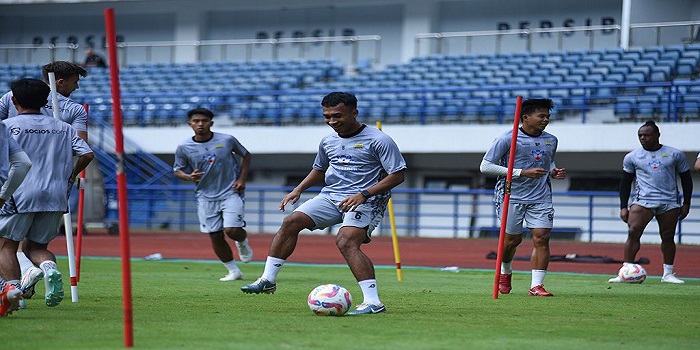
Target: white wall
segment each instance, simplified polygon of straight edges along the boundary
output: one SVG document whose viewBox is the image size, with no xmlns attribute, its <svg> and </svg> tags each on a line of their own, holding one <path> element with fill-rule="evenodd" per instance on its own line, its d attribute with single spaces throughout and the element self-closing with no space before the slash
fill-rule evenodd
<svg viewBox="0 0 700 350">
<path fill-rule="evenodd" d="M 95 37 L 100 44 L 104 33 L 103 9 L 110 7 L 115 9 L 117 32 L 128 42 L 184 40 L 233 39 L 252 39 L 260 32 L 290 38 L 294 32 L 340 35 L 344 29 L 352 29 L 358 35 L 382 35 L 381 59 L 383 64 L 407 61 L 413 54 L 411 37 L 426 31 L 468 31 L 497 29 L 499 23 L 506 23 L 513 29 L 526 22 L 528 27 L 538 27 L 543 23 L 550 23 L 556 27 L 570 23 L 577 26 L 601 24 L 602 18 L 612 18 L 619 24 L 622 0 L 609 1 L 603 0 L 546 0 L 532 1 L 512 0 L 490 1 L 388 0 L 380 1 L 358 0 L 331 4 L 321 0 L 293 1 L 271 0 L 265 1 L 155 0 L 151 1 L 105 1 L 60 3 L 44 1 L 39 4 L 0 4 L 0 44 L 28 44 L 38 37 L 48 43 L 54 36 L 59 43 L 66 43 L 69 37 L 76 38 L 79 45 L 85 45 L 88 38 Z M 635 0 L 632 9 L 632 23 L 664 21 L 684 21 L 696 19 L 700 9 L 698 2 L 690 0 Z M 576 34 L 565 38 L 564 49 L 586 49 L 589 37 L 583 34 Z M 503 51 L 518 51 L 524 49 L 524 39 L 512 36 L 503 40 Z M 533 41 L 533 50 L 552 50 L 556 44 L 556 39 L 544 36 Z M 616 37 L 612 35 L 596 35 L 595 42 L 598 47 L 616 46 Z M 493 37 L 488 43 L 476 41 L 472 44 L 472 51 L 494 51 Z M 178 51 L 177 62 L 193 61 L 197 55 Z M 452 52 L 463 51 L 464 40 L 456 40 L 450 44 Z M 653 39 L 653 35 L 642 32 L 634 35 L 633 40 Z M 665 34 L 677 42 L 678 30 L 665 30 Z M 32 63 L 46 62 L 47 56 L 34 54 Z M 168 58 L 169 50 L 154 50 L 153 55 Z M 308 48 L 307 57 L 323 52 L 317 48 Z M 349 53 L 341 48 L 334 56 L 344 59 Z M 298 49 L 286 49 L 284 55 L 297 55 Z M 262 51 L 257 53 L 261 59 L 269 59 L 269 55 Z M 129 60 L 133 62 L 144 59 L 145 53 Z M 368 47 L 361 57 L 373 55 Z M 15 55 L 17 60 L 27 57 Z M 240 54 L 229 59 L 240 59 Z"/>
<path fill-rule="evenodd" d="M 404 153 L 420 154 L 443 153 L 470 153 L 483 154 L 496 136 L 513 128 L 508 125 L 415 125 L 411 126 L 385 125 L 382 130 L 391 135 Z M 570 124 L 550 125 L 546 130 L 559 138 L 558 154 L 568 153 L 627 152 L 640 146 L 635 133 L 641 124 Z M 229 127 L 213 128 L 217 131 L 234 135 L 253 153 L 264 154 L 315 154 L 321 137 L 333 131 L 319 121 L 319 127 Z M 124 134 L 148 152 L 159 154 L 173 153 L 178 143 L 192 135 L 191 129 L 185 125 L 180 127 L 146 128 L 125 128 Z M 684 151 L 691 152 L 700 151 L 698 136 L 700 132 L 700 123 L 660 124 L 662 142 Z"/>
</svg>

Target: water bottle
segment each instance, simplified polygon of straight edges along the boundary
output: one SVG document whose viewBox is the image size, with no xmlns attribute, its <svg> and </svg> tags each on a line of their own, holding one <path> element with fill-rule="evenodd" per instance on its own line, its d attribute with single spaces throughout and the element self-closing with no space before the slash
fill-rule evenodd
<svg viewBox="0 0 700 350">
<path fill-rule="evenodd" d="M 155 254 L 151 254 L 145 257 L 145 260 L 161 260 L 163 257 L 161 253 L 153 253 Z"/>
</svg>

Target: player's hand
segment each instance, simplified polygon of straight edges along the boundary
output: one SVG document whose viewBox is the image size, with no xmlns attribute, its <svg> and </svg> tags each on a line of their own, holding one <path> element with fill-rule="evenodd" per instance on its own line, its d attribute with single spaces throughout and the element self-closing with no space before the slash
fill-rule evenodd
<svg viewBox="0 0 700 350">
<path fill-rule="evenodd" d="M 553 168 L 551 172 L 551 177 L 555 179 L 565 179 L 566 175 L 566 169 L 564 168 Z"/>
<path fill-rule="evenodd" d="M 689 213 L 690 207 L 690 205 L 689 204 L 685 204 L 680 207 L 679 218 L 679 220 L 682 220 L 686 218 Z"/>
<path fill-rule="evenodd" d="M 279 209 L 281 211 L 285 211 L 285 207 L 288 203 L 293 205 L 294 204 L 298 201 L 301 195 L 301 192 L 293 191 L 292 191 L 283 198 L 280 204 Z"/>
<path fill-rule="evenodd" d="M 524 176 L 526 177 L 535 179 L 540 178 L 547 175 L 549 172 L 543 168 L 531 168 L 527 169 L 522 169 L 520 177 Z"/>
<path fill-rule="evenodd" d="M 629 212 L 628 208 L 621 208 L 620 213 L 620 218 L 621 218 L 623 222 L 627 223 Z"/>
<path fill-rule="evenodd" d="M 343 212 L 347 212 L 355 210 L 368 199 L 360 193 L 357 193 L 346 198 L 338 204 L 338 208 Z"/>
<path fill-rule="evenodd" d="M 206 173 L 198 170 L 200 169 L 195 169 L 188 175 L 190 176 L 190 180 L 194 182 L 199 182 L 201 179 L 202 175 L 203 175 Z"/>
<path fill-rule="evenodd" d="M 232 187 L 233 190 L 237 192 L 242 193 L 245 191 L 245 182 L 238 180 L 236 181 L 235 181 Z"/>
</svg>

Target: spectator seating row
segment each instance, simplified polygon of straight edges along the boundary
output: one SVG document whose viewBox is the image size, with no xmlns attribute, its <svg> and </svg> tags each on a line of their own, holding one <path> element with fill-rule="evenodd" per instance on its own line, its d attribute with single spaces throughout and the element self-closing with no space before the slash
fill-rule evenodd
<svg viewBox="0 0 700 350">
<path fill-rule="evenodd" d="M 120 70 L 123 118 L 127 124 L 158 125 L 181 123 L 186 110 L 199 106 L 209 107 L 219 114 L 226 115 L 235 123 L 268 124 L 311 123 L 318 119 L 320 98 L 329 90 L 345 90 L 357 92 L 361 107 L 372 118 L 404 123 L 447 122 L 493 122 L 509 116 L 515 96 L 553 98 L 559 115 L 580 114 L 583 109 L 611 109 L 622 120 L 670 116 L 700 120 L 697 98 L 700 94 L 700 44 L 685 45 L 582 51 L 565 51 L 444 56 L 432 55 L 417 57 L 404 64 L 393 64 L 381 69 L 369 67 L 348 73 L 333 59 L 248 62 L 210 62 L 179 64 L 141 64 L 128 66 Z M 81 88 L 72 95 L 77 101 L 91 104 L 93 117 L 106 118 L 111 110 L 108 69 L 90 68 L 90 75 L 81 81 Z M 38 77 L 41 67 L 30 65 L 0 65 L 0 85 L 22 76 Z"/>
</svg>

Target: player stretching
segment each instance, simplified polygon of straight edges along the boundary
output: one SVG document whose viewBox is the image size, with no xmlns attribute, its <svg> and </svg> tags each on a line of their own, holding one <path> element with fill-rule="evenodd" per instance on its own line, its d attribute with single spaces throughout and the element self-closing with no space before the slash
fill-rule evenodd
<svg viewBox="0 0 700 350">
<path fill-rule="evenodd" d="M 628 236 L 624 250 L 624 264 L 633 263 L 640 248 L 640 239 L 648 223 L 655 217 L 658 223 L 660 237 L 662 241 L 660 246 L 664 261 L 661 282 L 680 284 L 685 283 L 673 274 L 676 245 L 674 241 L 675 229 L 679 219 L 683 219 L 689 214 L 693 186 L 689 165 L 682 151 L 659 143 L 660 133 L 658 126 L 652 121 L 647 121 L 638 131 L 638 136 L 641 146 L 624 156 L 622 180 L 620 186 L 620 217 L 628 226 Z M 683 205 L 680 204 L 677 186 L 677 173 L 680 177 L 683 190 Z M 635 193 L 628 210 L 628 203 L 631 192 L 631 187 L 633 180 L 635 185 Z M 608 281 L 612 283 L 622 282 L 621 277 L 617 276 Z"/>
<path fill-rule="evenodd" d="M 506 233 L 499 285 L 499 293 L 506 294 L 511 292 L 512 262 L 517 247 L 522 241 L 523 220 L 528 224 L 534 245 L 530 261 L 532 270 L 531 286 L 529 292 L 530 296 L 554 296 L 544 289 L 543 283 L 550 258 L 549 241 L 554 215 L 550 177 L 556 179 L 564 179 L 566 175 L 565 169 L 556 168 L 554 163 L 558 140 L 555 136 L 544 131 L 550 120 L 550 112 L 554 106 L 550 99 L 528 99 L 522 103 L 522 109 L 520 118 L 521 125 L 518 132 L 510 201 L 506 226 Z M 505 181 L 512 137 L 512 130 L 497 137 L 485 155 L 480 166 L 481 173 L 498 176 L 494 198 L 500 222 L 505 191 Z"/>
<path fill-rule="evenodd" d="M 244 190 L 252 154 L 233 136 L 212 131 L 214 113 L 205 108 L 199 108 L 188 111 L 188 125 L 194 130 L 194 136 L 184 141 L 177 147 L 175 156 L 174 175 L 180 179 L 196 183 L 195 193 L 197 198 L 197 207 L 201 233 L 208 233 L 215 254 L 230 272 L 219 281 L 232 281 L 242 279 L 243 276 L 234 259 L 231 248 L 225 239 L 224 234 L 235 241 L 241 262 L 249 262 L 254 254 L 248 243 L 244 217 Z M 240 166 L 236 156 L 242 157 Z"/>
<path fill-rule="evenodd" d="M 336 245 L 347 262 L 363 293 L 363 303 L 347 314 L 372 314 L 385 312 L 386 308 L 379 298 L 373 263 L 360 249 L 361 245 L 370 242 L 371 233 L 381 220 L 390 197 L 390 190 L 404 181 L 405 161 L 394 141 L 386 134 L 358 122 L 357 98 L 350 93 L 334 92 L 324 96 L 321 104 L 325 121 L 335 132 L 322 139 L 311 171 L 299 185 L 282 199 L 279 209 L 283 211 L 286 205 L 296 203 L 304 190 L 325 180 L 326 185 L 317 196 L 305 202 L 284 219 L 271 244 L 262 276 L 253 283 L 241 288 L 244 293 L 273 293 L 276 289 L 276 277 L 285 261 L 294 251 L 301 229 L 321 229 L 341 223 L 336 238 Z"/>
</svg>

